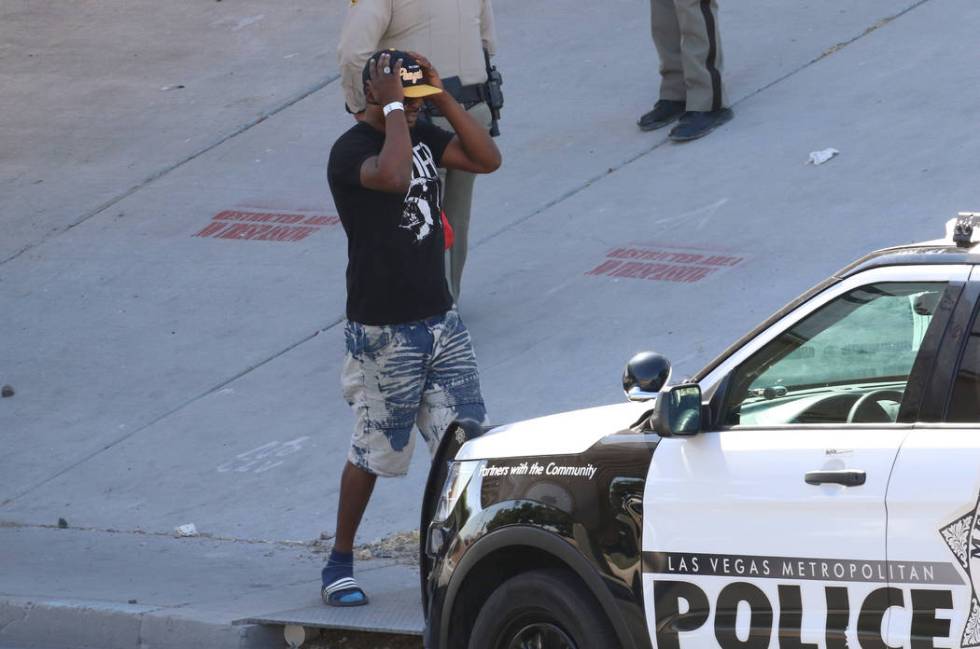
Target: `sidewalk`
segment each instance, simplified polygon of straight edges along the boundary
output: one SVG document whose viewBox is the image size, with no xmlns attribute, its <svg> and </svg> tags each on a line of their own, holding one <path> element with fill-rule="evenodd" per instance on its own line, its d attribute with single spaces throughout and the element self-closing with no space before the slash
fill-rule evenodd
<svg viewBox="0 0 980 649">
<path fill-rule="evenodd" d="M 357 575 L 372 599 L 372 606 L 354 610 L 328 609 L 319 600 L 319 571 L 324 559 L 313 544 L 169 537 L 161 535 L 68 529 L 0 526 L 0 647 L 79 649 L 152 649 L 177 646 L 183 649 L 265 649 L 285 646 L 281 626 L 235 625 L 237 620 L 274 617 L 286 619 L 300 611 L 308 621 L 317 612 L 324 626 L 420 635 L 422 628 L 418 568 L 382 559 L 358 562 Z"/>
</svg>

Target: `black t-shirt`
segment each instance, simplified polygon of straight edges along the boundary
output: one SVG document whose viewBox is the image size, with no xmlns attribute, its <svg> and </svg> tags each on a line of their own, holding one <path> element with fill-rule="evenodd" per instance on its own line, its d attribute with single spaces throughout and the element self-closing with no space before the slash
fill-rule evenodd
<svg viewBox="0 0 980 649">
<path fill-rule="evenodd" d="M 362 121 L 342 135 L 332 147 L 328 165 L 328 182 L 342 223 L 348 238 L 347 298 L 347 319 L 370 325 L 396 324 L 420 320 L 443 313 L 452 307 L 452 298 L 445 279 L 444 262 L 444 235 L 441 216 L 441 183 L 437 171 L 443 152 L 454 135 L 428 123 L 418 123 L 411 131 L 413 150 L 413 171 L 411 185 L 406 195 L 382 192 L 365 188 L 360 184 L 360 170 L 365 160 L 381 153 L 385 135 Z"/>
</svg>

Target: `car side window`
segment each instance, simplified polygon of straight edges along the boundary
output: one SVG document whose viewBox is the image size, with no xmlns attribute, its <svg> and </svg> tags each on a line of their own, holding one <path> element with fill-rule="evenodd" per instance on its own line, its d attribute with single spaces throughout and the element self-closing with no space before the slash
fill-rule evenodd
<svg viewBox="0 0 980 649">
<path fill-rule="evenodd" d="M 762 426 L 828 423 L 892 423 L 897 419 L 908 378 L 945 287 L 945 282 L 887 282 L 860 287 L 838 297 L 786 330 L 740 365 L 732 375 L 725 401 L 723 420 L 725 425 Z"/>
<path fill-rule="evenodd" d="M 954 384 L 947 417 L 947 421 L 958 423 L 980 423 L 980 312 L 974 318 L 974 322 Z"/>
</svg>

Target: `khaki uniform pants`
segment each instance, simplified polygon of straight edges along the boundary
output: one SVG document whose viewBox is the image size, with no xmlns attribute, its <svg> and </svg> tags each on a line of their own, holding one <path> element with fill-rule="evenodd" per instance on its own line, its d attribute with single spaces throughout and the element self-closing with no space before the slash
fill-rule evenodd
<svg viewBox="0 0 980 649">
<path fill-rule="evenodd" d="M 691 111 L 715 111 L 728 105 L 722 81 L 723 58 L 717 18 L 717 0 L 650 0 L 652 36 L 661 62 L 660 70 L 662 79 L 659 99 L 686 101 L 686 110 Z"/>
<path fill-rule="evenodd" d="M 455 240 L 453 247 L 446 252 L 446 275 L 453 298 L 458 302 L 460 297 L 461 278 L 467 254 L 469 225 L 475 174 L 454 170 L 440 169 L 444 187 L 443 208 L 454 232 Z M 484 124 L 489 130 L 491 122 L 491 111 L 485 102 L 471 107 L 468 111 L 479 123 Z M 432 121 L 435 125 L 447 130 L 454 131 L 448 121 L 442 117 L 434 117 Z"/>
</svg>

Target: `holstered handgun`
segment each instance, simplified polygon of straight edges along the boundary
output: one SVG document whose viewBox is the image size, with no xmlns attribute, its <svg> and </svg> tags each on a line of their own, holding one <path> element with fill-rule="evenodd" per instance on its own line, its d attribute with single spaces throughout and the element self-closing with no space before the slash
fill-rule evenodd
<svg viewBox="0 0 980 649">
<path fill-rule="evenodd" d="M 486 101 L 491 111 L 491 122 L 490 135 L 496 137 L 500 135 L 498 122 L 500 118 L 500 111 L 504 104 L 504 97 L 501 88 L 503 83 L 502 76 L 495 66 L 491 64 L 489 53 L 486 49 L 483 49 L 487 74 L 487 81 L 485 85 L 485 89 Z"/>
</svg>

